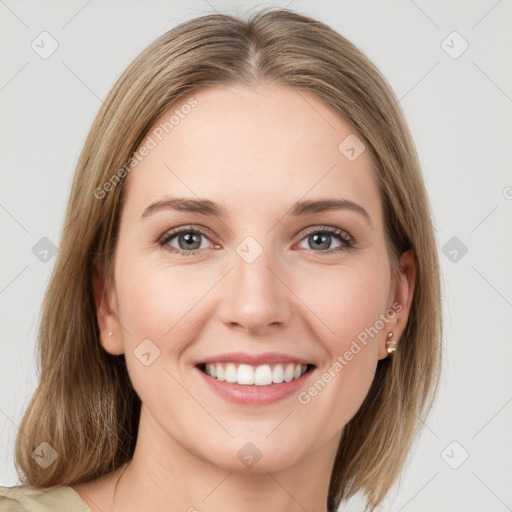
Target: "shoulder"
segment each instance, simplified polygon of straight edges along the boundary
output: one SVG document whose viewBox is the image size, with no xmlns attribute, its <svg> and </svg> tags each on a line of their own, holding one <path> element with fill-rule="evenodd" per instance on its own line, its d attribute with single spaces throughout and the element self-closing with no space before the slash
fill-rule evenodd
<svg viewBox="0 0 512 512">
<path fill-rule="evenodd" d="M 77 493 L 70 486 L 63 486 L 49 489 L 37 488 L 30 486 L 21 485 L 12 487 L 0 486 L 0 512 L 91 512 L 90 509 Z"/>
</svg>

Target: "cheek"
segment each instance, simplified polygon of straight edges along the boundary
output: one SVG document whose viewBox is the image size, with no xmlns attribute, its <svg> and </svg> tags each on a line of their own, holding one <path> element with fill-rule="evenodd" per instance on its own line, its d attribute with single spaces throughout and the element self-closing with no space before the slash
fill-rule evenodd
<svg viewBox="0 0 512 512">
<path fill-rule="evenodd" d="M 164 331 L 171 327 L 171 318 L 167 319 L 170 325 L 166 325 L 165 316 L 163 316 L 163 304 L 167 304 L 168 311 L 172 311 L 173 305 L 172 301 L 177 299 L 170 293 L 164 294 L 163 283 L 155 282 L 153 274 L 145 269 L 134 269 L 132 273 L 128 266 L 125 272 L 121 271 L 124 275 L 122 284 L 118 285 L 119 295 L 119 310 L 120 316 L 125 322 L 125 330 L 124 335 L 128 337 L 132 343 L 138 341 L 133 336 L 159 339 Z"/>
<path fill-rule="evenodd" d="M 172 345 L 165 349 L 178 350 L 180 346 L 179 333 L 184 331 L 190 332 L 190 324 L 194 317 L 192 313 L 194 307 L 200 300 L 205 291 L 200 280 L 196 280 L 191 274 L 180 270 L 170 271 L 155 265 L 139 264 L 135 261 L 130 261 L 119 267 L 119 279 L 118 290 L 120 318 L 124 320 L 126 329 L 124 333 L 132 343 L 139 343 L 145 338 L 153 339 L 160 345 L 172 339 Z"/>
<path fill-rule="evenodd" d="M 317 275 L 314 282 L 316 286 L 301 289 L 302 297 L 308 297 L 304 301 L 320 320 L 314 323 L 318 326 L 316 336 L 328 355 L 319 370 L 317 384 L 306 390 L 301 403 L 314 402 L 317 410 L 332 411 L 329 421 L 332 425 L 338 427 L 344 424 L 356 413 L 366 396 L 372 382 L 378 359 L 378 339 L 386 333 L 386 323 L 381 320 L 390 306 L 386 303 L 389 291 L 390 276 L 385 258 L 382 264 L 373 263 L 355 268 L 344 268 L 329 275 Z"/>
<path fill-rule="evenodd" d="M 120 259 L 116 271 L 116 287 L 118 294 L 119 317 L 123 325 L 123 340 L 126 360 L 134 386 L 147 391 L 162 385 L 161 376 L 165 370 L 173 375 L 187 375 L 189 360 L 181 356 L 202 331 L 211 317 L 211 311 L 205 311 L 208 300 L 208 293 L 219 278 L 211 275 L 213 270 L 185 265 L 171 265 L 162 258 L 158 263 L 147 256 Z M 147 367 L 143 365 L 139 355 L 148 353 L 151 361 L 155 352 L 154 361 Z M 175 381 L 167 374 L 171 387 L 175 388 Z"/>
<path fill-rule="evenodd" d="M 336 270 L 323 271 L 311 276 L 306 287 L 304 281 L 297 285 L 298 293 L 305 305 L 313 311 L 318 318 L 318 326 L 326 334 L 319 336 L 333 357 L 350 346 L 350 342 L 367 329 L 373 326 L 389 305 L 386 303 L 389 292 L 390 278 L 389 272 L 385 265 L 374 263 L 370 265 L 361 265 L 351 268 L 347 267 Z"/>
<path fill-rule="evenodd" d="M 164 410 L 176 419 L 177 410 L 173 404 L 186 402 L 187 398 L 175 378 L 180 374 L 179 363 L 181 354 L 190 342 L 190 338 L 198 328 L 194 307 L 200 299 L 200 292 L 203 287 L 194 282 L 190 282 L 189 275 L 180 271 L 171 271 L 134 259 L 120 262 L 116 275 L 116 287 L 118 294 L 119 317 L 123 326 L 123 339 L 126 362 L 132 384 L 144 403 L 153 411 Z M 190 418 L 198 412 L 192 409 L 189 413 Z"/>
</svg>

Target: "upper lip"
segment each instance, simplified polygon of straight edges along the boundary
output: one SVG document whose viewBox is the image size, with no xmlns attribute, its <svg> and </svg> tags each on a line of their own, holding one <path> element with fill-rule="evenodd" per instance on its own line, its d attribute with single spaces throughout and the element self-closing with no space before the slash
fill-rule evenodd
<svg viewBox="0 0 512 512">
<path fill-rule="evenodd" d="M 253 354 L 245 352 L 232 352 L 215 355 L 198 361 L 197 364 L 208 363 L 214 363 L 231 362 L 251 365 L 256 366 L 269 363 L 269 364 L 278 363 L 291 363 L 308 365 L 312 365 L 314 364 L 305 359 L 287 354 L 274 352 L 269 352 L 258 354 Z"/>
</svg>

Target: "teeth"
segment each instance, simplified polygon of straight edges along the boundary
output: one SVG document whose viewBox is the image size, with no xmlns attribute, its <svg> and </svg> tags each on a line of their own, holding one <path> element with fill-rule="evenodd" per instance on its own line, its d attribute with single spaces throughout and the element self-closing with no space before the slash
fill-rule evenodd
<svg viewBox="0 0 512 512">
<path fill-rule="evenodd" d="M 279 384 L 285 382 L 290 382 L 301 377 L 307 371 L 307 365 L 295 364 L 291 363 L 270 365 L 266 364 L 258 366 L 252 366 L 247 364 L 225 363 L 208 363 L 205 367 L 205 371 L 209 376 L 218 380 L 245 385 L 267 386 L 273 384 Z"/>
<path fill-rule="evenodd" d="M 207 370 L 210 366 L 210 370 L 209 375 L 213 377 L 214 377 L 213 373 L 217 374 L 214 376 L 220 381 L 225 381 L 225 371 L 223 366 L 219 365 L 219 367 L 216 366 L 218 365 L 209 364 L 211 365 L 207 365 Z M 213 366 L 213 372 L 211 369 Z"/>
<path fill-rule="evenodd" d="M 279 364 L 274 367 L 272 379 L 274 383 L 282 383 L 284 380 L 284 374 L 283 365 Z"/>
<path fill-rule="evenodd" d="M 254 379 L 255 385 L 266 386 L 272 384 L 273 380 L 273 373 L 269 365 L 262 365 L 258 366 L 254 372 Z"/>
<path fill-rule="evenodd" d="M 284 372 L 284 380 L 285 382 L 289 382 L 293 380 L 295 367 L 293 364 L 288 364 Z"/>
<path fill-rule="evenodd" d="M 226 382 L 233 383 L 237 382 L 237 371 L 235 365 L 232 363 L 228 363 L 226 367 L 225 374 L 225 378 Z"/>
<path fill-rule="evenodd" d="M 244 364 L 240 364 L 238 368 L 237 375 L 237 383 L 247 385 L 252 385 L 255 383 L 255 379 L 254 372 L 251 366 Z M 216 365 L 211 365 L 214 366 Z"/>
</svg>

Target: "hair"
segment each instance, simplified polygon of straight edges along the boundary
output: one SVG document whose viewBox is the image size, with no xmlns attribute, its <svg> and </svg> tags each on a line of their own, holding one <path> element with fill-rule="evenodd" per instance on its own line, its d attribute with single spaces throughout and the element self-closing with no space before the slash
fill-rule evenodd
<svg viewBox="0 0 512 512">
<path fill-rule="evenodd" d="M 138 431 L 141 402 L 130 381 L 124 355 L 111 355 L 101 347 L 93 282 L 97 274 L 103 276 L 107 287 L 114 285 L 113 268 L 125 180 L 119 180 L 104 193 L 98 194 L 120 169 L 124 169 L 156 121 L 179 99 L 210 86 L 271 83 L 313 93 L 337 111 L 348 122 L 371 154 L 383 207 L 387 245 L 393 271 L 399 272 L 399 255 L 411 248 L 415 254 L 416 282 L 409 317 L 397 351 L 392 356 L 379 360 L 373 382 L 361 407 L 343 429 L 331 476 L 327 506 L 332 510 L 357 493 L 363 493 L 369 510 L 381 503 L 400 474 L 426 416 L 430 413 L 440 382 L 442 351 L 441 279 L 432 216 L 415 146 L 397 98 L 381 72 L 356 46 L 322 22 L 287 9 L 264 8 L 246 18 L 225 14 L 210 14 L 186 21 L 158 37 L 128 66 L 112 88 L 94 120 L 78 160 L 67 207 L 58 253 L 43 303 L 38 336 L 38 385 L 23 416 L 15 445 L 16 469 L 23 484 L 47 489 L 94 479 L 127 463 L 133 455 Z M 49 443 L 59 456 L 47 469 L 37 464 L 30 454 L 43 442 Z"/>
</svg>

